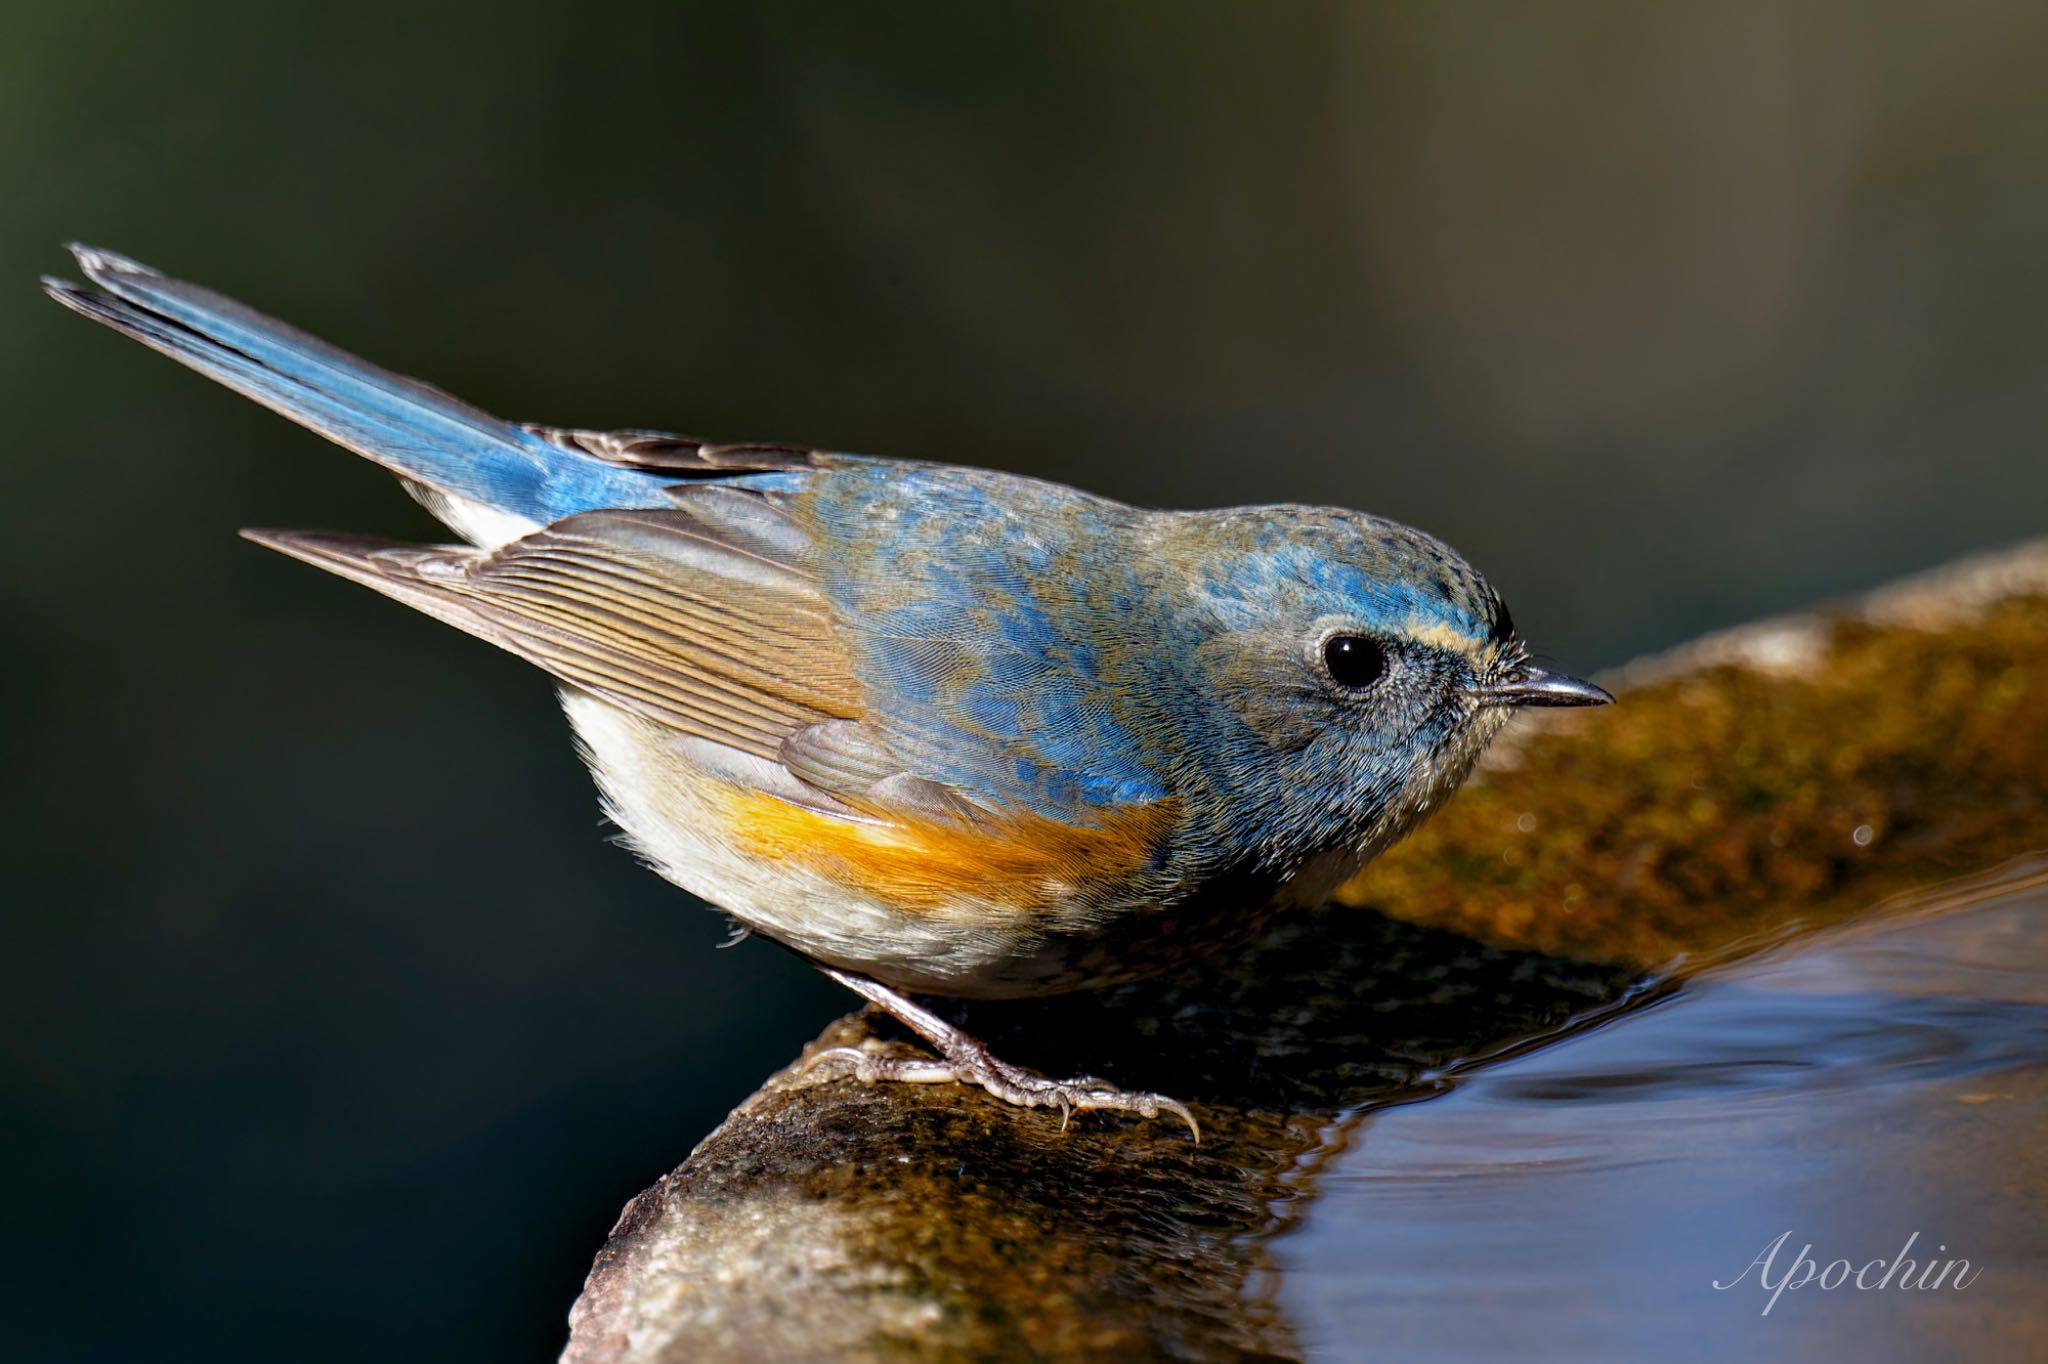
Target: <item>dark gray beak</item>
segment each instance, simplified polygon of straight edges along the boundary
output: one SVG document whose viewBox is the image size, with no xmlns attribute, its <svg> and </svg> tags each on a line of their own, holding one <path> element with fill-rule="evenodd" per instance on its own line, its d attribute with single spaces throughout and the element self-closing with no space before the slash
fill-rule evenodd
<svg viewBox="0 0 2048 1364">
<path fill-rule="evenodd" d="M 1480 689 L 1477 694 L 1484 705 L 1571 707 L 1608 704 L 1615 700 L 1611 694 L 1597 685 L 1530 665 L 1525 665 L 1494 685 Z"/>
</svg>

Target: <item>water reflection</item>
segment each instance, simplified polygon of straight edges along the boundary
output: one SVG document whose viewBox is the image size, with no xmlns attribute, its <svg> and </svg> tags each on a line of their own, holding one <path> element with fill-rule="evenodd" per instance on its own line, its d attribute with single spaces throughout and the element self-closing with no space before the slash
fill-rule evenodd
<svg viewBox="0 0 2048 1364">
<path fill-rule="evenodd" d="M 1319 1178 L 1321 1198 L 1274 1248 L 1280 1299 L 1305 1351 L 1339 1358 L 1553 1358 L 2040 1357 L 2048 1329 L 2041 1265 L 2039 1135 L 2048 1122 L 2048 862 L 2034 858 L 1944 888 L 1864 921 L 1710 973 L 1613 1025 L 1471 1074 L 1439 1101 L 1372 1113 Z M 1917 1232 L 1910 1259 L 1965 1257 L 1983 1271 L 1962 1290 L 1789 1289 L 1765 1319 L 1756 1257 L 1787 1230 L 1773 1273 L 1787 1277 L 1803 1244 L 1817 1264 L 1893 1259 Z"/>
</svg>

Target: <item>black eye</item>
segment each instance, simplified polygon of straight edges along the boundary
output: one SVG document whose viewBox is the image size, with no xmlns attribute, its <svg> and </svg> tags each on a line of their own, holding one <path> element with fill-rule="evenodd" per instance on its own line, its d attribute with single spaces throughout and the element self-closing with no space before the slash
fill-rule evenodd
<svg viewBox="0 0 2048 1364">
<path fill-rule="evenodd" d="M 1339 685 L 1352 689 L 1363 689 L 1376 681 L 1385 673 L 1386 661 L 1381 645 L 1369 638 L 1355 635 L 1337 635 L 1327 640 L 1323 652 L 1324 662 L 1331 676 Z"/>
</svg>

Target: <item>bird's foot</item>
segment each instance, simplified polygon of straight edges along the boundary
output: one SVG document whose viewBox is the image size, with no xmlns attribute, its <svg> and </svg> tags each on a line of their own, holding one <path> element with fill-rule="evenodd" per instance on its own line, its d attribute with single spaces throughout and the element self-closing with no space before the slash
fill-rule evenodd
<svg viewBox="0 0 2048 1364">
<path fill-rule="evenodd" d="M 942 1060 L 886 1055 L 847 1045 L 819 1052 L 803 1067 L 805 1072 L 826 1061 L 849 1061 L 853 1076 L 862 1082 L 973 1083 L 1009 1104 L 1026 1107 L 1058 1107 L 1061 1111 L 1061 1128 L 1064 1132 L 1074 1110 L 1131 1112 L 1149 1119 L 1168 1112 L 1185 1122 L 1198 1143 L 1201 1137 L 1198 1123 L 1185 1104 L 1157 1093 L 1122 1090 L 1100 1078 L 1086 1076 L 1056 1081 L 996 1058 L 981 1041 L 875 981 L 827 968 L 828 972 L 919 1034 L 941 1053 Z"/>
<path fill-rule="evenodd" d="M 1061 1111 L 1061 1128 L 1064 1132 L 1074 1111 L 1095 1110 L 1129 1112 L 1150 1119 L 1169 1112 L 1186 1123 L 1197 1142 L 1201 1139 L 1199 1125 L 1189 1109 L 1177 1100 L 1156 1093 L 1122 1090 L 1095 1076 L 1054 1080 L 1003 1061 L 970 1039 L 972 1051 L 963 1050 L 940 1061 L 880 1054 L 855 1047 L 836 1047 L 820 1052 L 805 1065 L 805 1072 L 827 1061 L 849 1061 L 852 1075 L 861 1082 L 974 1083 L 1009 1104 L 1026 1107 L 1058 1107 Z"/>
</svg>

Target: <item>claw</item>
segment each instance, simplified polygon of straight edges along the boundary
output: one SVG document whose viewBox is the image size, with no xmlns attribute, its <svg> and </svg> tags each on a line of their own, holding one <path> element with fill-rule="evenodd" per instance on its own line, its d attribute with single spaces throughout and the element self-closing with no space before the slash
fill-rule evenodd
<svg viewBox="0 0 2048 1364">
<path fill-rule="evenodd" d="M 803 1074 L 827 1058 L 852 1060 L 855 1078 L 867 1083 L 888 1081 L 972 1083 L 1007 1103 L 1021 1107 L 1059 1106 L 1062 1133 L 1068 1130 L 1074 1110 L 1122 1111 L 1155 1120 L 1163 1110 L 1181 1118 L 1198 1145 L 1202 1136 L 1197 1122 L 1185 1104 L 1154 1092 L 1126 1092 L 1095 1076 L 1056 1081 L 1004 1062 L 990 1053 L 985 1045 L 952 1024 L 871 979 L 827 967 L 825 972 L 883 1009 L 924 1038 L 944 1057 L 943 1061 L 877 1055 L 854 1047 L 836 1047 L 819 1053 L 806 1064 Z"/>
</svg>

